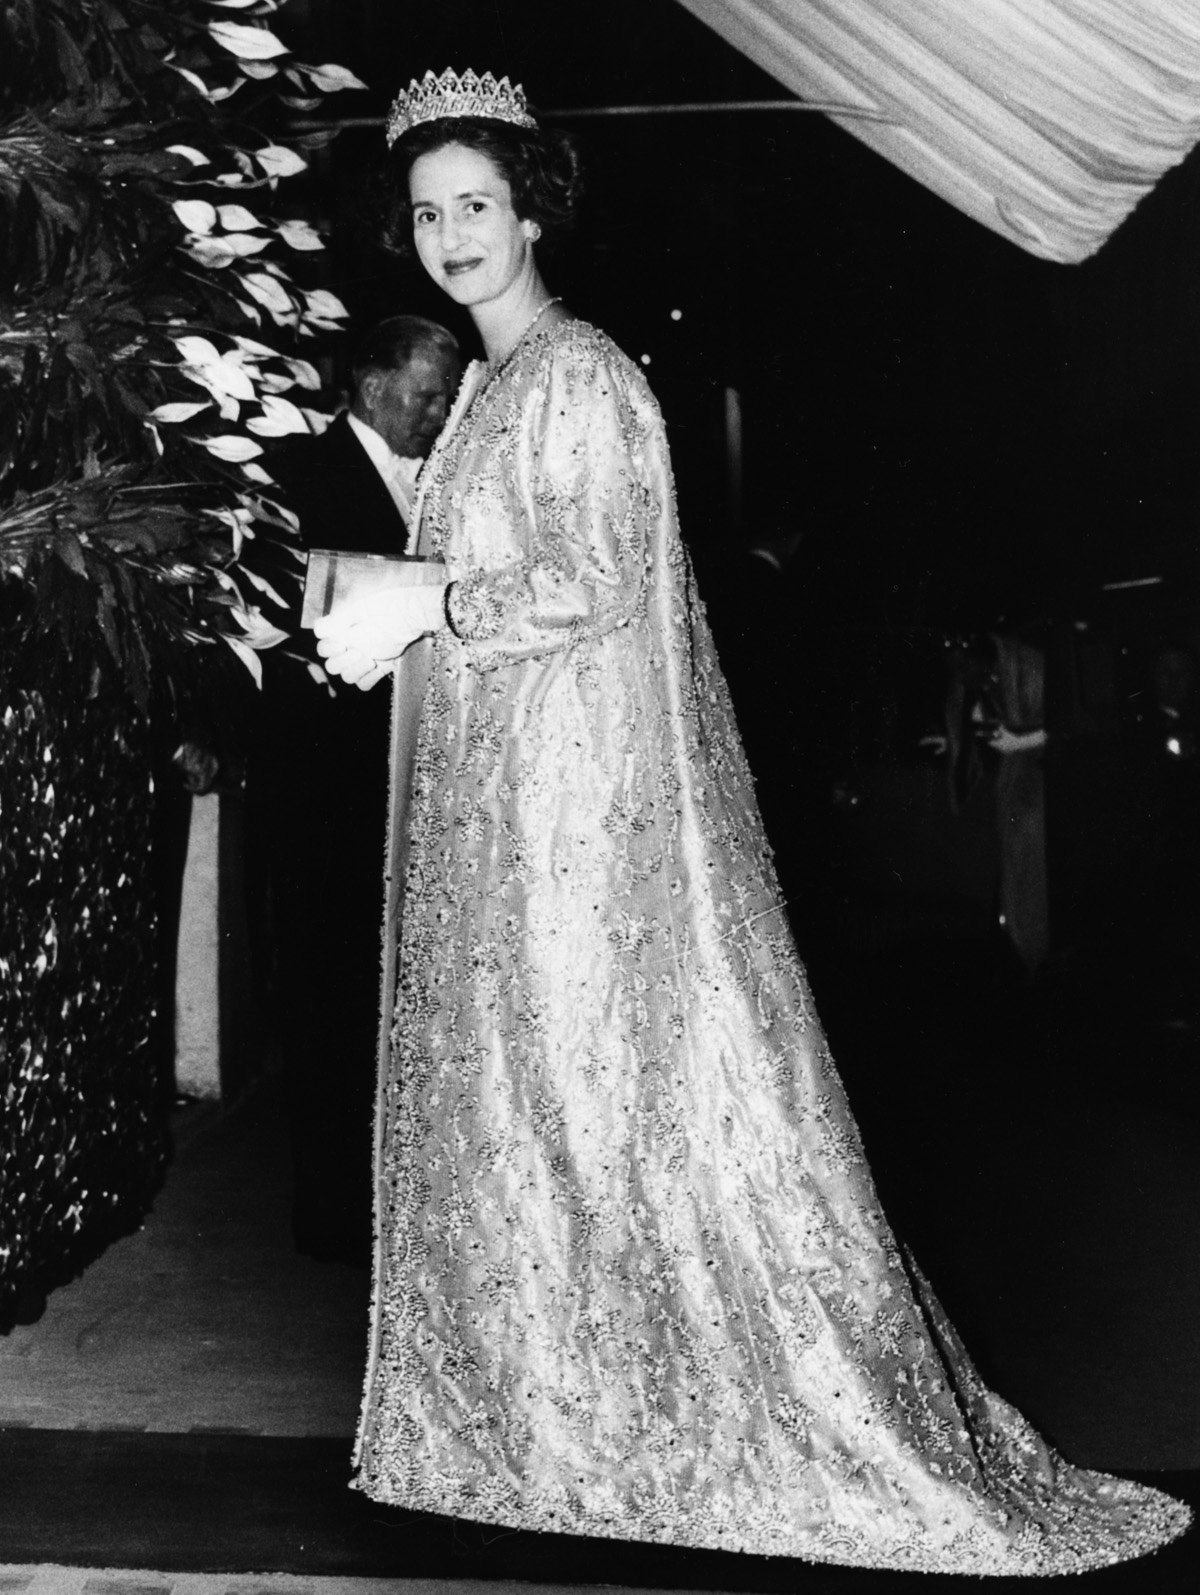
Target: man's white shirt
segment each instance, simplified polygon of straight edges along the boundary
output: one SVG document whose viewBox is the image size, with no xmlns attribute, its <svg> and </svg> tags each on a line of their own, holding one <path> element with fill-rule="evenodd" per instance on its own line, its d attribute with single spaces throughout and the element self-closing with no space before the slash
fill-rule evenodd
<svg viewBox="0 0 1200 1595">
<path fill-rule="evenodd" d="M 416 496 L 416 479 L 423 462 L 420 458 L 398 457 L 389 447 L 380 434 L 351 412 L 347 416 L 350 427 L 382 479 L 402 518 L 405 528 L 409 526 L 412 510 Z"/>
</svg>

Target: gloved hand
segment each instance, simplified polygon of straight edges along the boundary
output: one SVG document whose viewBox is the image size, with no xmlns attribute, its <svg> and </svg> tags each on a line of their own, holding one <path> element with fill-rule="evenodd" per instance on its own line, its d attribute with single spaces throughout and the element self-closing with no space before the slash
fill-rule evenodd
<svg viewBox="0 0 1200 1595">
<path fill-rule="evenodd" d="M 338 605 L 314 624 L 317 648 L 327 670 L 366 691 L 388 674 L 394 661 L 417 639 L 441 629 L 445 625 L 444 608 L 445 585 L 392 588 Z"/>
</svg>

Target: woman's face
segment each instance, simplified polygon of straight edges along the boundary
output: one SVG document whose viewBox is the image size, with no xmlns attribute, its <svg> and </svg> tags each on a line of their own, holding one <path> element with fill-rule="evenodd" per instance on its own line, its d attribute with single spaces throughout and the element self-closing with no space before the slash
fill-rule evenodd
<svg viewBox="0 0 1200 1595">
<path fill-rule="evenodd" d="M 435 282 L 459 304 L 472 309 L 499 300 L 525 273 L 532 273 L 531 241 L 536 230 L 533 223 L 516 217 L 509 182 L 486 155 L 454 143 L 421 156 L 413 164 L 409 177 L 415 247 L 422 263 Z"/>
</svg>

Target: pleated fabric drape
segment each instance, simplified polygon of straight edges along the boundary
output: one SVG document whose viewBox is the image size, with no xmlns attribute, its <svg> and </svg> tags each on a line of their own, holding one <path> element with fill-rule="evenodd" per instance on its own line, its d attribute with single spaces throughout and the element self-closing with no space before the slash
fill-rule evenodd
<svg viewBox="0 0 1200 1595">
<path fill-rule="evenodd" d="M 845 104 L 849 114 L 834 119 L 906 172 L 965 212 L 1035 255 L 1063 262 L 1079 262 L 1097 249 L 1151 187 L 1200 140 L 1200 3 L 1196 0 L 679 0 L 685 7 L 803 99 Z"/>
</svg>

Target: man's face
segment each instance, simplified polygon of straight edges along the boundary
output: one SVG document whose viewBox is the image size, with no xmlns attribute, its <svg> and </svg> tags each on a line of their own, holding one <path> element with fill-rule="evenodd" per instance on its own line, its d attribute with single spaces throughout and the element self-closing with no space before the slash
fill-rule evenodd
<svg viewBox="0 0 1200 1595">
<path fill-rule="evenodd" d="M 418 353 L 400 370 L 369 372 L 361 385 L 355 410 L 381 436 L 396 455 L 408 458 L 426 458 L 444 423 L 450 399 L 458 382 L 459 370 L 457 364 L 437 355 Z"/>
</svg>

